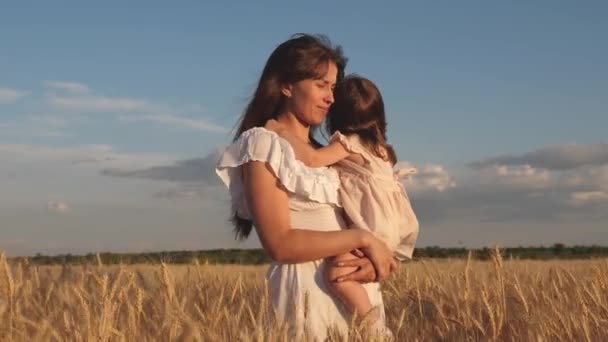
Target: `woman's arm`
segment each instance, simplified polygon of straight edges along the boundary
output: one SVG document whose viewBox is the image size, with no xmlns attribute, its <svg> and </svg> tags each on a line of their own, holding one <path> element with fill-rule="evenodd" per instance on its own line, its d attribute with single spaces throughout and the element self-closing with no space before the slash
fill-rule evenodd
<svg viewBox="0 0 608 342">
<path fill-rule="evenodd" d="M 365 231 L 356 229 L 335 231 L 329 232 L 298 229 L 292 229 L 290 224 L 288 195 L 279 182 L 267 164 L 262 162 L 249 162 L 243 166 L 245 190 L 247 202 L 252 215 L 255 227 L 263 247 L 269 254 L 272 259 L 282 262 L 295 263 L 315 260 L 349 252 L 356 248 L 370 248 L 372 235 Z"/>
<path fill-rule="evenodd" d="M 395 269 L 396 263 L 392 253 L 384 243 L 369 232 L 361 229 L 351 229 L 328 232 L 291 228 L 289 212 L 289 197 L 267 163 L 253 161 L 243 165 L 243 172 L 246 198 L 254 223 L 257 233 L 264 248 L 274 260 L 286 263 L 295 263 L 316 260 L 349 252 L 359 247 L 374 266 L 376 273 L 375 281 L 383 281 Z M 363 278 L 371 273 L 367 272 L 356 276 Z"/>
</svg>

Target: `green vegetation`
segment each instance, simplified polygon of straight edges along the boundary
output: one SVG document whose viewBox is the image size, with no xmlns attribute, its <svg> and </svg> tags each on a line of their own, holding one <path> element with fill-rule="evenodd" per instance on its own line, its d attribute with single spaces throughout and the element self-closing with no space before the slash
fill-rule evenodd
<svg viewBox="0 0 608 342">
<path fill-rule="evenodd" d="M 114 264 L 155 264 L 161 262 L 179 264 L 186 264 L 194 262 L 216 264 L 263 264 L 271 261 L 262 249 L 217 249 L 215 250 L 183 251 L 171 251 L 140 253 L 106 253 L 79 255 L 70 254 L 49 256 L 40 254 L 27 258 L 30 263 L 41 265 L 68 264 L 89 264 L 93 263 Z M 551 259 L 586 259 L 608 257 L 608 247 L 598 246 L 567 246 L 558 242 L 552 246 L 546 247 L 542 246 L 501 248 L 503 258 L 544 260 Z M 486 260 L 490 258 L 492 249 L 487 247 L 479 249 L 453 248 L 444 248 L 436 246 L 416 248 L 414 255 L 414 260 L 422 258 L 465 258 L 470 250 L 474 258 L 480 260 Z M 22 257 L 13 259 L 26 259 Z"/>
</svg>

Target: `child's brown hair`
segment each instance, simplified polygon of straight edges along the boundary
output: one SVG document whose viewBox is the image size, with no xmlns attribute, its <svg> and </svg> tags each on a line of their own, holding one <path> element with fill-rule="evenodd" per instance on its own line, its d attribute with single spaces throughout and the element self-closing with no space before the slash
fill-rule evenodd
<svg viewBox="0 0 608 342">
<path fill-rule="evenodd" d="M 327 119 L 327 128 L 331 134 L 339 130 L 343 135 L 357 134 L 362 144 L 380 158 L 389 161 L 394 165 L 396 161 L 396 155 L 393 148 L 386 141 L 386 125 L 384 103 L 379 90 L 374 83 L 363 77 L 356 75 L 349 75 L 337 84 L 334 93 L 334 101 Z"/>
</svg>

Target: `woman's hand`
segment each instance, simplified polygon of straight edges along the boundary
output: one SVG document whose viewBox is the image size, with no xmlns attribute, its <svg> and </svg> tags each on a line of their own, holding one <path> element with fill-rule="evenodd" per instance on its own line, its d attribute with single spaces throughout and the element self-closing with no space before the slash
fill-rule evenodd
<svg viewBox="0 0 608 342">
<path fill-rule="evenodd" d="M 356 267 L 357 270 L 349 274 L 339 277 L 336 281 L 356 281 L 361 283 L 365 283 L 375 281 L 379 282 L 385 280 L 391 273 L 395 271 L 397 267 L 397 263 L 393 256 L 393 255 L 383 242 L 374 237 L 373 238 L 374 241 L 369 242 L 369 247 L 355 250 L 353 254 L 360 257 L 357 259 L 339 262 L 334 266 L 341 267 Z M 378 269 L 373 262 L 372 255 L 381 260 L 385 268 L 387 273 L 380 275 Z M 366 252 L 370 254 L 365 254 Z"/>
<path fill-rule="evenodd" d="M 393 270 L 395 270 L 397 265 L 392 252 L 386 245 L 386 244 L 371 234 L 372 233 L 365 232 L 368 233 L 368 237 L 366 246 L 362 247 L 361 250 L 369 259 L 374 266 L 376 273 L 376 281 L 381 282 L 387 278 Z"/>
<path fill-rule="evenodd" d="M 346 281 L 355 281 L 361 283 L 367 283 L 375 281 L 376 277 L 376 271 L 374 267 L 369 258 L 365 257 L 363 253 L 359 251 L 360 255 L 358 254 L 356 255 L 360 258 L 351 260 L 339 262 L 333 265 L 339 267 L 357 267 L 356 271 L 340 277 L 335 280 L 339 282 Z"/>
</svg>

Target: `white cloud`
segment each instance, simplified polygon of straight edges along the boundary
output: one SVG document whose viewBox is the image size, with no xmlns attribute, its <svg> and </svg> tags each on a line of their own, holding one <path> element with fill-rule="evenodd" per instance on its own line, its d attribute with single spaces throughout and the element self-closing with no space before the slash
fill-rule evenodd
<svg viewBox="0 0 608 342">
<path fill-rule="evenodd" d="M 554 170 L 562 170 L 573 169 L 587 165 L 600 165 L 608 163 L 608 144 L 604 143 L 580 145 L 577 144 L 557 145 L 542 148 L 520 155 L 510 155 L 500 156 L 474 162 L 469 165 L 475 168 L 483 168 L 495 165 L 529 165 L 533 167 Z"/>
<path fill-rule="evenodd" d="M 51 95 L 48 99 L 49 104 L 55 108 L 66 110 L 88 112 L 126 112 L 149 111 L 155 109 L 148 101 L 136 99 L 116 97 L 94 96 L 90 95 L 82 96 L 63 96 Z"/>
<path fill-rule="evenodd" d="M 561 186 L 565 188 L 584 191 L 599 190 L 608 191 L 608 162 L 606 165 L 598 166 L 588 166 L 573 170 L 561 173 L 559 180 Z"/>
<path fill-rule="evenodd" d="M 146 121 L 168 126 L 191 129 L 197 131 L 208 131 L 222 133 L 228 132 L 228 129 L 218 125 L 211 123 L 204 119 L 196 119 L 167 114 L 156 114 L 154 115 L 126 116 L 122 116 L 118 119 L 124 122 L 133 122 Z"/>
<path fill-rule="evenodd" d="M 85 115 L 102 113 L 108 115 L 112 118 L 126 123 L 141 122 L 150 122 L 158 125 L 182 128 L 202 132 L 227 133 L 228 129 L 203 118 L 196 118 L 177 115 L 177 112 L 184 111 L 189 113 L 203 111 L 203 107 L 199 105 L 186 105 L 176 109 L 166 106 L 156 104 L 144 99 L 121 96 L 107 96 L 95 94 L 91 88 L 83 83 L 50 80 L 42 83 L 47 88 L 42 100 L 53 110 L 60 110 L 73 121 L 73 116 L 68 115 L 76 113 Z M 21 120 L 17 122 L 0 122 L 0 131 L 4 130 L 9 135 L 14 135 L 44 137 L 52 137 L 61 136 L 65 133 L 52 125 L 47 132 L 35 125 L 37 123 Z M 28 93 L 6 88 L 0 88 L 0 103 L 11 103 Z"/>
<path fill-rule="evenodd" d="M 604 222 L 608 217 L 608 161 L 604 162 L 603 152 L 605 144 L 541 149 L 518 156 L 490 158 L 480 162 L 469 163 L 470 169 L 455 169 L 459 177 L 453 177 L 441 166 L 430 168 L 413 176 L 406 183 L 415 209 L 420 215 L 421 221 L 435 221 L 459 219 L 488 222 Z M 445 184 L 455 185 L 457 181 L 458 186 L 446 187 Z M 530 160 L 537 156 L 539 160 Z"/>
<path fill-rule="evenodd" d="M 519 165 L 513 166 L 502 165 L 498 166 L 491 166 L 477 171 L 479 175 L 478 181 L 482 184 L 493 188 L 500 187 L 507 190 L 522 190 L 526 191 L 544 189 L 554 186 L 554 178 L 551 172 L 545 169 L 535 168 L 529 165 Z"/>
<path fill-rule="evenodd" d="M 571 193 L 570 199 L 572 204 L 576 206 L 581 206 L 587 204 L 591 204 L 608 203 L 608 192 L 600 191 L 590 191 L 586 192 L 575 192 Z"/>
<path fill-rule="evenodd" d="M 173 109 L 153 104 L 146 100 L 124 97 L 112 97 L 93 95 L 89 93 L 89 89 L 86 85 L 68 82 L 47 81 L 45 84 L 52 89 L 57 89 L 66 90 L 72 93 L 67 95 L 48 94 L 46 99 L 50 106 L 54 108 L 73 112 L 88 113 L 98 113 L 119 114 L 115 117 L 120 121 L 129 123 L 146 121 L 161 125 L 188 129 L 198 131 L 223 133 L 228 132 L 228 129 L 204 119 L 199 119 L 181 116 L 173 114 Z M 199 110 L 201 107 L 194 107 Z"/>
<path fill-rule="evenodd" d="M 131 112 L 147 112 L 159 110 L 160 108 L 151 104 L 145 100 L 126 97 L 113 97 L 97 95 L 92 94 L 91 89 L 85 84 L 75 82 L 57 81 L 44 81 L 43 84 L 49 91 L 46 95 L 46 100 L 51 107 L 58 109 L 72 111 L 78 111 L 87 113 L 96 112 L 118 113 Z"/>
<path fill-rule="evenodd" d="M 521 155 L 500 156 L 470 163 L 465 178 L 459 180 L 461 186 L 457 191 L 449 192 L 442 198 L 423 195 L 423 209 L 430 218 L 440 216 L 447 220 L 456 213 L 462 217 L 481 216 L 484 221 L 549 221 L 553 222 L 566 220 L 577 221 L 600 221 L 608 219 L 608 202 L 605 197 L 608 192 L 608 144 L 591 144 L 589 145 L 561 145 L 538 149 Z"/>
<path fill-rule="evenodd" d="M 91 165 L 98 168 L 108 167 L 112 168 L 145 167 L 150 167 L 156 165 L 161 165 L 174 162 L 175 158 L 167 155 L 152 153 L 126 153 L 115 151 L 113 147 L 109 145 L 87 145 L 71 147 L 55 147 L 27 144 L 0 144 L 0 159 L 7 162 L 11 161 L 20 162 L 64 162 L 67 164 L 88 166 L 86 165 Z"/>
<path fill-rule="evenodd" d="M 29 137 L 61 137 L 66 136 L 65 128 L 66 128 L 68 124 L 66 119 L 61 117 L 55 116 L 27 115 L 22 115 L 17 120 L 9 122 L 0 122 L 0 135 L 4 137 L 16 137 L 20 138 Z"/>
<path fill-rule="evenodd" d="M 106 169 L 101 172 L 105 175 L 116 177 L 136 178 L 158 180 L 183 183 L 197 183 L 207 185 L 219 185 L 220 183 L 215 171 L 215 167 L 219 158 L 220 152 L 224 149 L 218 148 L 213 150 L 203 158 L 198 158 L 176 161 L 169 165 L 156 165 L 151 167 L 139 168 L 133 170 L 117 169 Z"/>
<path fill-rule="evenodd" d="M 441 220 L 455 218 L 498 222 L 519 221 L 554 221 L 569 217 L 573 219 L 587 214 L 595 219 L 606 216 L 600 211 L 604 194 L 608 192 L 608 166 L 585 166 L 570 170 L 550 170 L 529 165 L 494 165 L 464 170 L 456 169 L 458 177 L 444 166 L 437 164 L 426 164 L 419 168 L 415 174 L 411 174 L 404 182 L 412 200 L 415 210 L 420 213 L 422 220 Z M 214 171 L 214 165 L 222 149 L 218 149 L 203 158 L 180 160 L 170 164 L 161 164 L 151 167 L 138 167 L 134 169 L 106 168 L 102 172 L 106 176 L 144 179 L 174 182 L 178 187 L 155 193 L 155 197 L 178 199 L 195 198 L 204 198 L 209 196 L 211 187 L 220 187 Z M 411 169 L 414 164 L 410 162 L 399 162 L 394 169 Z"/>
<path fill-rule="evenodd" d="M 148 120 L 162 124 L 174 125 L 178 127 L 182 127 L 200 131 L 213 131 L 222 133 L 228 131 L 227 129 L 218 125 L 213 124 L 203 119 L 195 119 L 180 117 L 172 115 L 153 115 L 145 117 Z"/>
<path fill-rule="evenodd" d="M 47 203 L 47 209 L 48 211 L 60 214 L 65 214 L 71 211 L 71 207 L 69 206 L 67 202 L 59 200 L 49 200 Z"/>
<path fill-rule="evenodd" d="M 24 91 L 22 91 L 14 89 L 2 87 L 0 87 L 0 104 L 8 104 L 16 102 L 16 101 L 25 96 L 30 92 Z"/>
<path fill-rule="evenodd" d="M 411 173 L 405 181 L 408 191 L 415 192 L 435 191 L 442 192 L 448 189 L 456 187 L 456 182 L 449 174 L 444 166 L 436 164 L 428 164 L 416 169 L 415 173 Z M 414 169 L 413 164 L 406 161 L 396 163 L 395 168 L 397 170 L 403 170 Z"/>
<path fill-rule="evenodd" d="M 179 245 L 170 239 L 191 239 L 195 248 L 206 248 L 232 246 L 230 227 L 226 222 L 229 215 L 228 191 L 217 180 L 213 167 L 221 149 L 215 150 L 200 158 L 180 160 L 160 155 L 123 153 L 108 145 L 93 145 L 68 148 L 16 144 L 0 145 L 0 178 L 0 188 L 10 196 L 0 197 L 0 217 L 10 223 L 6 215 L 13 215 L 13 227 L 18 234 L 41 221 L 55 220 L 54 227 L 88 227 L 84 230 L 73 229 L 79 236 L 56 251 L 78 248 L 82 252 L 112 248 L 133 249 L 128 244 L 141 239 L 141 231 L 154 232 L 154 249 L 177 249 Z M 429 163 L 421 167 L 406 183 L 413 206 L 421 222 L 421 238 L 432 243 L 461 239 L 467 243 L 489 241 L 499 241 L 513 243 L 552 243 L 556 241 L 596 241 L 605 241 L 605 236 L 600 234 L 608 217 L 608 165 L 589 165 L 567 170 L 552 170 L 532 165 L 495 165 L 472 169 L 462 169 Z M 48 249 L 35 243 L 53 240 L 54 236 L 37 236 L 34 242 L 27 234 L 28 244 L 8 247 L 12 251 L 27 251 L 31 254 Z M 63 219 L 62 215 L 49 215 L 40 201 L 40 194 L 55 194 L 59 192 L 70 200 L 51 198 L 46 209 L 54 213 L 73 212 L 79 215 L 68 215 L 70 220 Z M 110 238 L 116 234 L 90 235 L 107 229 L 130 234 L 119 242 Z M 33 206 L 41 212 L 39 218 L 25 210 L 19 211 L 10 208 Z M 110 236 L 97 247 L 87 242 L 102 240 L 105 235 Z M 187 236 L 191 231 L 201 235 L 201 240 Z M 103 174 L 122 178 L 102 177 L 99 169 L 106 170 Z M 168 224 L 176 227 L 168 234 L 166 228 Z M 411 167 L 413 163 L 403 162 L 399 166 Z M 0 244 L 7 247 L 7 242 L 0 238 Z M 77 167 L 66 168 L 67 162 Z M 37 164 L 21 163 L 35 160 Z"/>
<path fill-rule="evenodd" d="M 52 90 L 64 91 L 66 92 L 78 94 L 84 94 L 89 93 L 89 88 L 87 85 L 75 82 L 55 81 L 46 81 L 42 83 L 48 88 Z"/>
<path fill-rule="evenodd" d="M 191 199 L 199 197 L 201 195 L 198 191 L 191 189 L 174 188 L 172 189 L 167 189 L 156 193 L 155 196 L 160 198 L 169 199 Z"/>
</svg>

